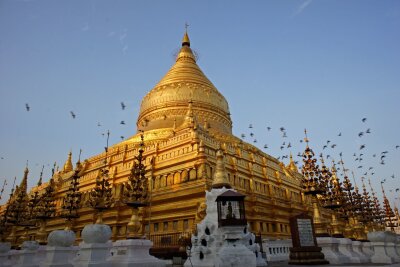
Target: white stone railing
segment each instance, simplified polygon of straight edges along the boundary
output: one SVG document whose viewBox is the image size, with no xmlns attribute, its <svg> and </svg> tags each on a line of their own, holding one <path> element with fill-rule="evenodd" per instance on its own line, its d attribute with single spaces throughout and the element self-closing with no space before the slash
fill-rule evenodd
<svg viewBox="0 0 400 267">
<path fill-rule="evenodd" d="M 273 240 L 263 239 L 262 246 L 263 246 L 263 250 L 266 255 L 266 258 L 267 262 L 286 261 L 290 260 L 289 259 L 290 248 L 292 247 L 292 240 L 290 239 L 278 240 Z"/>
</svg>

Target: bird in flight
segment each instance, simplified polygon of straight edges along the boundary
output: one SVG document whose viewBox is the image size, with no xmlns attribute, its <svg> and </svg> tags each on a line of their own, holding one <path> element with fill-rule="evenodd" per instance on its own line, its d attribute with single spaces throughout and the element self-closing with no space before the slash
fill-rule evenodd
<svg viewBox="0 0 400 267">
<path fill-rule="evenodd" d="M 280 127 L 280 131 L 283 132 L 285 131 L 285 128 L 284 127 Z"/>
<path fill-rule="evenodd" d="M 73 119 L 77 118 L 76 117 L 75 113 L 72 111 L 70 111 L 70 113 Z"/>
<path fill-rule="evenodd" d="M 361 132 L 357 135 L 360 137 L 361 137 L 365 134 L 362 132 Z"/>
<path fill-rule="evenodd" d="M 249 128 L 253 128 L 252 123 L 251 125 L 250 123 Z"/>
<path fill-rule="evenodd" d="M 245 134 L 242 133 L 241 136 L 241 138 L 245 138 Z"/>
<path fill-rule="evenodd" d="M 126 106 L 124 103 L 124 102 L 119 103 L 121 104 L 122 111 L 123 110 L 125 110 Z"/>
<path fill-rule="evenodd" d="M 336 146 L 336 144 L 334 144 L 330 146 L 332 147 L 330 148 L 335 148 Z"/>
<path fill-rule="evenodd" d="M 270 131 L 271 129 L 271 127 L 267 127 L 267 130 Z"/>
<path fill-rule="evenodd" d="M 370 134 L 371 132 L 370 128 L 369 127 L 366 131 L 367 134 Z"/>
<path fill-rule="evenodd" d="M 268 147 L 267 143 L 266 145 L 265 143 L 264 148 L 267 149 Z"/>
<path fill-rule="evenodd" d="M 338 136 L 342 136 L 342 135 L 341 131 L 338 135 Z"/>
<path fill-rule="evenodd" d="M 396 147 L 396 149 L 400 148 L 400 145 L 396 145 L 395 149 Z"/>
<path fill-rule="evenodd" d="M 101 127 L 101 125 L 99 121 L 97 125 L 99 127 Z"/>
<path fill-rule="evenodd" d="M 121 125 L 125 125 L 125 122 L 123 121 L 120 122 Z"/>
<path fill-rule="evenodd" d="M 394 173 L 391 177 L 393 180 L 395 177 Z"/>
<path fill-rule="evenodd" d="M 30 111 L 30 107 L 28 103 L 25 104 L 26 111 L 30 112 L 28 111 Z"/>
<path fill-rule="evenodd" d="M 363 145 L 360 146 L 360 150 L 364 149 L 365 147 L 364 143 Z"/>
<path fill-rule="evenodd" d="M 362 121 L 364 124 L 366 122 L 367 118 L 363 118 Z"/>
<path fill-rule="evenodd" d="M 125 139 L 124 138 L 124 136 L 120 136 L 121 140 Z"/>
<path fill-rule="evenodd" d="M 254 133 L 250 133 L 250 136 L 253 137 L 254 135 Z"/>
</svg>

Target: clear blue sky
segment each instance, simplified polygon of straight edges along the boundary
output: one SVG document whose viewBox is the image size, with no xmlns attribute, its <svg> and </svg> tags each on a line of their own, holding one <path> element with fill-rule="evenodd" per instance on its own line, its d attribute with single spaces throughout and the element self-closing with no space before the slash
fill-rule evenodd
<svg viewBox="0 0 400 267">
<path fill-rule="evenodd" d="M 236 135 L 246 134 L 245 140 L 251 142 L 257 138 L 256 145 L 275 157 L 304 150 L 303 129 L 308 129 L 311 146 L 317 154 L 323 152 L 335 158 L 342 152 L 346 166 L 355 171 L 357 179 L 372 166 L 375 173 L 371 178 L 376 190 L 380 191 L 380 179 L 386 179 L 385 187 L 393 202 L 399 195 L 388 191 L 400 187 L 400 149 L 394 149 L 400 142 L 400 87 L 400 1 L 322 1 L 308 0 L 274 1 L 37 1 L 2 1 L 0 3 L 0 157 L 0 184 L 7 178 L 10 185 L 14 176 L 21 180 L 26 161 L 29 160 L 30 186 L 37 182 L 42 164 L 45 165 L 45 180 L 49 179 L 52 164 L 56 161 L 61 167 L 71 149 L 76 162 L 79 149 L 83 149 L 82 157 L 86 158 L 101 152 L 105 144 L 104 131 L 111 130 L 111 144 L 121 141 L 120 136 L 129 137 L 136 132 L 136 122 L 141 99 L 162 77 L 172 65 L 184 31 L 184 23 L 188 22 L 192 48 L 200 54 L 198 64 L 229 102 Z M 380 164 L 380 152 L 388 150 L 385 166 Z M 354 161 L 354 152 L 364 154 L 362 164 Z M 328 139 L 337 147 L 322 150 Z M 291 142 L 292 148 L 279 149 L 283 141 Z M 286 127 L 288 138 L 283 138 L 278 127 Z M 359 138 L 358 133 L 371 128 L 371 133 Z M 0 203 L 4 202 L 11 188 L 9 184 Z M 121 100 L 127 104 L 126 111 L 120 108 Z M 70 110 L 76 114 L 76 119 L 71 119 Z M 25 103 L 29 103 L 30 111 L 25 111 Z M 366 149 L 358 150 L 361 144 L 366 144 Z M 360 120 L 364 117 L 368 118 L 365 124 Z M 263 145 L 268 144 L 269 148 L 264 150 Z M 248 129 L 250 122 L 255 128 Z M 127 125 L 119 124 L 123 119 Z"/>
</svg>

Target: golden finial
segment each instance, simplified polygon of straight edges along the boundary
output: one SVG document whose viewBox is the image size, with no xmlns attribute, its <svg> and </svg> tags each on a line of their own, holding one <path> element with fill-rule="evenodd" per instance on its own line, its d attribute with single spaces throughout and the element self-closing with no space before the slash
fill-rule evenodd
<svg viewBox="0 0 400 267">
<path fill-rule="evenodd" d="M 39 180 L 37 184 L 37 186 L 41 186 L 42 184 L 42 180 L 43 174 L 44 166 L 43 164 L 42 169 L 40 173 L 40 177 Z"/>
<path fill-rule="evenodd" d="M 73 170 L 72 159 L 72 152 L 70 151 L 68 155 L 68 157 L 65 163 L 63 168 L 63 172 L 65 173 L 69 172 Z"/>
<path fill-rule="evenodd" d="M 0 200 L 1 200 L 4 190 L 5 186 L 7 185 L 6 180 L 5 178 L 1 191 L 0 192 Z"/>
<path fill-rule="evenodd" d="M 186 46 L 190 47 L 190 41 L 187 31 L 187 29 L 189 25 L 186 22 L 185 24 L 185 32 L 184 36 L 182 40 L 182 46 Z"/>
<path fill-rule="evenodd" d="M 216 168 L 213 179 L 212 187 L 215 188 L 220 188 L 224 187 L 227 188 L 231 188 L 231 186 L 227 177 L 224 160 L 224 154 L 222 150 L 220 149 L 219 148 L 216 154 L 217 158 L 216 164 Z"/>
<path fill-rule="evenodd" d="M 309 140 L 307 136 L 307 131 L 308 130 L 304 129 L 305 136 L 304 140 L 306 143 L 306 145 L 308 148 Z"/>
<path fill-rule="evenodd" d="M 297 168 L 296 164 L 293 159 L 292 152 L 290 152 L 290 156 L 289 169 L 295 172 L 298 172 L 298 168 Z"/>
</svg>

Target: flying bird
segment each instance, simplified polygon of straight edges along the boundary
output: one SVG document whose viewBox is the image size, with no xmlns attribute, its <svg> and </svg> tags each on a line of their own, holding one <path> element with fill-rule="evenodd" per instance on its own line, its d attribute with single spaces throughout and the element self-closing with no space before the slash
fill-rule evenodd
<svg viewBox="0 0 400 267">
<path fill-rule="evenodd" d="M 327 149 L 327 145 L 324 145 L 323 147 L 323 151 L 326 147 Z"/>
<path fill-rule="evenodd" d="M 123 110 L 125 110 L 126 106 L 124 103 L 124 102 L 119 103 L 121 104 L 122 111 Z"/>
<path fill-rule="evenodd" d="M 287 148 L 290 148 L 291 147 L 291 143 L 289 142 L 287 146 Z"/>
<path fill-rule="evenodd" d="M 30 107 L 28 103 L 25 104 L 26 111 L 30 112 L 28 111 L 30 111 Z"/>
<path fill-rule="evenodd" d="M 330 146 L 332 147 L 330 148 L 334 148 L 338 145 L 334 144 Z"/>
<path fill-rule="evenodd" d="M 264 149 L 267 149 L 268 147 L 268 145 L 266 143 L 264 146 Z"/>
<path fill-rule="evenodd" d="M 286 132 L 283 132 L 283 136 L 281 137 L 286 138 L 287 137 Z"/>
<path fill-rule="evenodd" d="M 281 146 L 280 149 L 283 150 L 284 146 Z"/>
<path fill-rule="evenodd" d="M 241 136 L 241 138 L 245 138 L 245 134 L 242 133 Z"/>
<path fill-rule="evenodd" d="M 120 122 L 121 125 L 125 125 L 125 122 L 123 121 Z"/>
<path fill-rule="evenodd" d="M 252 124 L 249 124 L 249 128 L 253 128 Z"/>
<path fill-rule="evenodd" d="M 257 143 L 257 139 L 253 139 L 255 140 L 252 142 Z"/>
<path fill-rule="evenodd" d="M 365 144 L 364 144 L 360 146 L 360 150 L 364 149 L 365 148 Z"/>
<path fill-rule="evenodd" d="M 363 118 L 362 121 L 364 124 L 366 122 L 367 118 Z"/>
<path fill-rule="evenodd" d="M 267 130 L 270 131 L 271 129 L 271 127 L 267 127 Z"/>
<path fill-rule="evenodd" d="M 254 133 L 250 133 L 250 136 L 253 137 L 254 135 Z"/>
<path fill-rule="evenodd" d="M 394 173 L 391 177 L 393 180 L 395 177 Z"/>
<path fill-rule="evenodd" d="M 120 136 L 121 140 L 125 139 L 124 138 L 124 136 Z"/>
<path fill-rule="evenodd" d="M 285 131 L 285 128 L 284 127 L 280 127 L 280 131 L 283 132 Z"/>
<path fill-rule="evenodd" d="M 342 136 L 342 135 L 341 131 L 338 135 L 338 136 Z"/>
<path fill-rule="evenodd" d="M 400 148 L 400 145 L 396 145 L 395 149 L 396 147 L 396 149 Z"/>
<path fill-rule="evenodd" d="M 101 127 L 101 125 L 99 121 L 97 125 L 99 127 Z"/>
<path fill-rule="evenodd" d="M 76 117 L 75 113 L 72 111 L 70 111 L 70 113 L 73 119 L 77 118 Z"/>
<path fill-rule="evenodd" d="M 361 132 L 357 135 L 360 137 L 361 137 L 365 134 L 362 132 Z"/>
<path fill-rule="evenodd" d="M 367 134 L 370 134 L 371 132 L 370 128 L 369 127 L 366 131 Z"/>
</svg>

